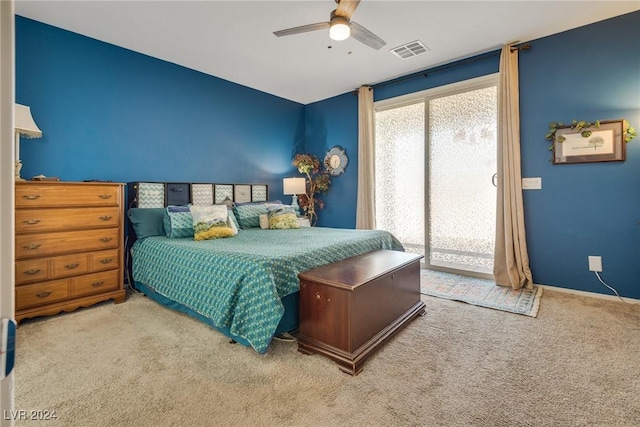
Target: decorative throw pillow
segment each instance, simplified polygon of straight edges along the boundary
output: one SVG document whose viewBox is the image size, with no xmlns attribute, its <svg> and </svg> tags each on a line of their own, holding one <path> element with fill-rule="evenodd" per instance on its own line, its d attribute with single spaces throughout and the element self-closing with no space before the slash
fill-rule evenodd
<svg viewBox="0 0 640 427">
<path fill-rule="evenodd" d="M 275 205 L 268 208 L 268 220 L 270 229 L 296 229 L 300 228 L 294 208 L 288 205 Z"/>
<path fill-rule="evenodd" d="M 193 224 L 194 240 L 206 240 L 233 236 L 233 231 L 228 222 L 227 206 L 215 205 L 212 206 L 191 206 L 190 209 L 193 220 Z"/>
<path fill-rule="evenodd" d="M 259 218 L 260 224 L 260 228 L 263 229 L 269 229 L 269 223 L 268 214 L 264 213 L 266 214 L 260 214 Z"/>
<path fill-rule="evenodd" d="M 259 228 L 260 224 L 259 218 L 260 214 L 267 214 L 267 206 L 275 204 L 281 204 L 281 201 L 272 201 L 268 202 L 259 202 L 237 203 L 234 208 L 234 212 L 239 224 L 242 229 Z"/>
<path fill-rule="evenodd" d="M 192 216 L 190 212 L 189 206 L 168 206 L 165 210 L 163 219 L 165 235 L 170 238 L 184 238 L 193 236 L 193 225 Z"/>
</svg>

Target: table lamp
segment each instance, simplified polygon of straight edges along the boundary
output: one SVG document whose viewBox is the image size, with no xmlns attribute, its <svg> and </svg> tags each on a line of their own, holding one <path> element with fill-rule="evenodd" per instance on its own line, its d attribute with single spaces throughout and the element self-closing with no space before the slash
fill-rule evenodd
<svg viewBox="0 0 640 427">
<path fill-rule="evenodd" d="M 283 178 L 283 195 L 292 195 L 292 201 L 291 205 L 295 210 L 298 215 L 299 213 L 299 206 L 297 202 L 297 194 L 306 194 L 306 182 L 305 178 Z"/>
<path fill-rule="evenodd" d="M 31 114 L 30 107 L 19 104 L 14 104 L 15 124 L 15 181 L 23 181 L 24 179 L 20 177 L 20 172 L 22 167 L 22 163 L 20 159 L 20 136 L 24 136 L 28 138 L 39 138 L 42 136 L 42 132 L 38 127 L 34 121 Z"/>
</svg>

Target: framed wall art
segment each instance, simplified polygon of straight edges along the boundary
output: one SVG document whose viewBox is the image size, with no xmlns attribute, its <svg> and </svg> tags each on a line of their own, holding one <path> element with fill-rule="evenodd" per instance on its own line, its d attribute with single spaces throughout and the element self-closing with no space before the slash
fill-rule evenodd
<svg viewBox="0 0 640 427">
<path fill-rule="evenodd" d="M 247 185 L 236 184 L 234 187 L 234 202 L 245 203 L 252 201 L 251 185 Z"/>
<path fill-rule="evenodd" d="M 626 156 L 623 120 L 615 120 L 611 121 L 601 121 L 589 126 L 582 127 L 575 124 L 571 126 L 558 126 L 553 137 L 553 164 L 560 164 L 613 161 L 624 161 Z"/>
</svg>

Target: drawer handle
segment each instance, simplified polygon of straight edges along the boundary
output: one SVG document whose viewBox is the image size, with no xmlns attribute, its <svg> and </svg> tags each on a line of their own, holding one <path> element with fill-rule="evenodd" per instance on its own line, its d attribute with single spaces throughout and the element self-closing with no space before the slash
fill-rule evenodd
<svg viewBox="0 0 640 427">
<path fill-rule="evenodd" d="M 109 194 L 103 194 L 98 196 L 100 197 L 98 198 L 105 199 L 109 199 L 113 196 Z"/>
<path fill-rule="evenodd" d="M 99 262 L 102 264 L 108 264 L 112 262 L 113 260 L 113 258 L 109 258 L 105 259 L 101 259 Z"/>
<path fill-rule="evenodd" d="M 42 196 L 40 195 L 25 195 L 22 197 L 28 200 L 36 200 L 40 198 Z"/>
<path fill-rule="evenodd" d="M 316 299 L 321 299 L 321 297 L 318 291 L 316 294 Z"/>
<path fill-rule="evenodd" d="M 47 291 L 39 293 L 36 296 L 39 298 L 45 298 L 52 294 L 50 293 L 52 292 Z"/>
<path fill-rule="evenodd" d="M 30 225 L 34 225 L 40 223 L 38 222 L 42 222 L 41 221 L 37 219 L 30 219 L 26 220 L 23 220 L 23 223 Z"/>
<path fill-rule="evenodd" d="M 34 275 L 40 272 L 42 270 L 38 269 L 31 269 L 23 272 L 24 274 L 29 275 Z"/>
<path fill-rule="evenodd" d="M 33 250 L 38 249 L 41 245 L 42 244 L 37 244 L 33 243 L 22 247 L 25 249 L 29 250 Z"/>
<path fill-rule="evenodd" d="M 95 288 L 101 287 L 104 283 L 104 281 L 99 281 L 91 283 L 91 286 Z"/>
<path fill-rule="evenodd" d="M 100 241 L 105 243 L 109 242 L 114 239 L 109 237 L 108 237 L 104 237 L 99 239 Z"/>
<path fill-rule="evenodd" d="M 100 220 L 107 221 L 113 218 L 114 217 L 106 215 L 104 216 L 99 217 Z"/>
<path fill-rule="evenodd" d="M 69 264 L 65 265 L 65 268 L 69 270 L 71 270 L 76 268 L 80 265 L 77 263 L 71 263 L 73 264 Z"/>
</svg>

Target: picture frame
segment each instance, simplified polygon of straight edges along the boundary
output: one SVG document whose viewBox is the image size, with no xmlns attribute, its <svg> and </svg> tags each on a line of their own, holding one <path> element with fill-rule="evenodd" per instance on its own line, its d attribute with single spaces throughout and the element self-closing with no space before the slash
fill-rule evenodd
<svg viewBox="0 0 640 427">
<path fill-rule="evenodd" d="M 214 204 L 218 204 L 223 203 L 227 200 L 233 200 L 234 193 L 232 184 L 214 184 Z"/>
<path fill-rule="evenodd" d="M 553 164 L 563 164 L 616 161 L 625 161 L 626 153 L 623 131 L 624 127 L 623 120 L 613 120 L 611 121 L 601 121 L 599 127 L 592 126 L 583 128 L 579 130 L 574 129 L 570 126 L 563 126 L 557 128 L 553 142 Z"/>
<path fill-rule="evenodd" d="M 251 185 L 251 196 L 252 202 L 261 201 L 267 201 L 268 199 L 268 187 L 267 185 L 257 184 L 253 184 L 255 185 Z"/>
<path fill-rule="evenodd" d="M 251 202 L 252 200 L 251 185 L 237 184 L 234 187 L 234 201 L 238 203 L 244 203 Z"/>
</svg>

